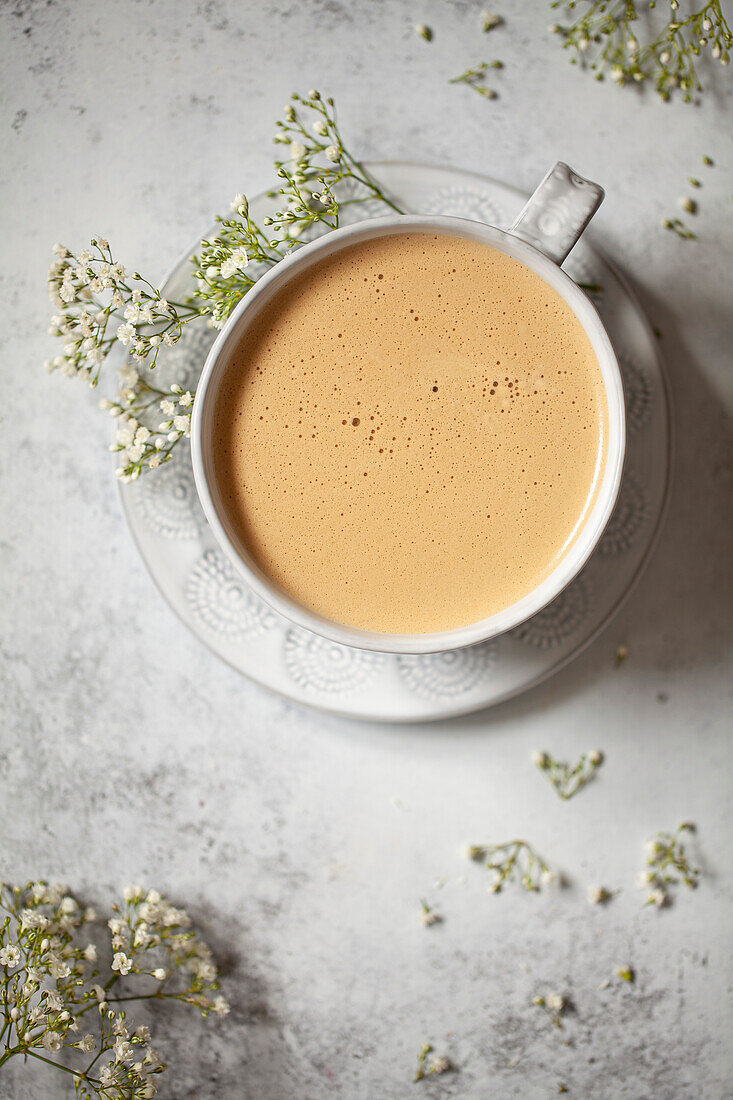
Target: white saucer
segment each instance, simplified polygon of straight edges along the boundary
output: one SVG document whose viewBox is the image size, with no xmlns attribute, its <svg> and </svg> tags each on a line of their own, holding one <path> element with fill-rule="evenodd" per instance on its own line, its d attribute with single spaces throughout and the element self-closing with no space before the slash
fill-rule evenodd
<svg viewBox="0 0 733 1100">
<path fill-rule="evenodd" d="M 196 636 L 225 661 L 256 682 L 295 701 L 351 717 L 383 721 L 418 721 L 449 717 L 481 709 L 523 692 L 559 669 L 586 647 L 617 611 L 637 581 L 655 541 L 664 512 L 670 463 L 670 431 L 667 387 L 656 340 L 643 313 L 615 268 L 583 239 L 563 266 L 578 281 L 602 286 L 592 296 L 607 327 L 623 368 L 628 418 L 627 463 L 617 508 L 597 549 L 580 576 L 551 605 L 520 628 L 496 640 L 460 651 L 422 656 L 391 656 L 364 652 L 333 644 L 290 624 L 252 594 L 216 547 L 196 497 L 187 445 L 179 444 L 175 459 L 155 473 L 120 489 L 124 513 L 144 562 L 169 604 Z M 472 173 L 407 163 L 375 163 L 367 166 L 399 204 L 409 212 L 450 214 L 507 227 L 526 199 L 520 191 Z M 157 370 L 167 384 L 174 381 L 193 389 L 215 332 L 193 322 Z M 182 259 L 162 287 L 167 297 L 180 300 L 191 288 L 189 256 Z M 345 207 L 342 224 L 384 212 L 378 201 Z M 262 195 L 250 202 L 256 219 L 275 209 L 273 200 Z"/>
</svg>

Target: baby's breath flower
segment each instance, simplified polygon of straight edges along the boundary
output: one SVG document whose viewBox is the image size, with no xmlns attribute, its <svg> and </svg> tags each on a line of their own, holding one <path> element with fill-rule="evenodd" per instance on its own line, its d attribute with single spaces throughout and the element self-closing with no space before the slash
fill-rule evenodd
<svg viewBox="0 0 733 1100">
<path fill-rule="evenodd" d="M 441 922 L 440 916 L 429 906 L 425 900 L 421 900 L 421 907 L 418 915 L 420 921 L 423 926 L 427 927 Z"/>
<path fill-rule="evenodd" d="M 155 368 L 160 354 L 180 341 L 184 326 L 202 316 L 212 327 L 221 328 L 232 310 L 265 271 L 290 253 L 303 237 L 339 227 L 339 206 L 333 191 L 343 179 L 355 184 L 355 192 L 345 203 L 375 199 L 401 214 L 364 166 L 346 151 L 338 128 L 333 100 L 312 89 L 306 97 L 294 94 L 279 123 L 276 141 L 287 148 L 291 160 L 274 162 L 283 208 L 263 221 L 271 229 L 267 237 L 251 217 L 245 195 L 239 192 L 231 202 L 231 216 L 219 218 L 216 236 L 202 242 L 201 255 L 193 257 L 196 291 L 186 303 L 168 302 L 152 283 L 114 259 L 107 240 L 97 235 L 77 254 L 56 243 L 48 275 L 49 296 L 56 310 L 51 325 L 52 334 L 63 341 L 63 352 L 44 361 L 45 369 L 71 377 L 83 377 L 94 387 L 111 349 L 125 347 L 139 369 L 128 382 L 122 378 L 117 400 L 104 399 L 104 411 L 122 423 L 128 413 L 142 415 L 150 435 L 116 440 L 113 446 L 122 464 L 115 473 L 123 484 L 136 480 L 144 470 L 160 466 L 171 458 L 174 447 L 190 434 L 190 420 L 181 417 L 190 413 L 193 393 L 177 409 L 166 412 L 171 423 L 155 430 L 149 420 L 152 405 L 170 397 L 141 376 L 142 367 Z"/>
<path fill-rule="evenodd" d="M 117 1009 L 115 984 L 121 976 L 168 977 L 165 995 L 198 1008 L 205 1015 L 212 1011 L 222 1014 L 229 1008 L 218 992 L 218 977 L 211 950 L 192 931 L 187 913 L 169 904 L 159 893 L 130 887 L 125 893 L 125 916 L 114 915 L 109 922 L 112 935 L 135 945 L 115 954 L 105 987 L 83 979 L 88 962 L 96 959 L 95 945 L 75 942 L 86 917 L 97 915 L 81 909 L 72 895 L 61 886 L 32 883 L 23 888 L 0 887 L 0 905 L 10 915 L 0 929 L 0 950 L 4 963 L 19 963 L 26 979 L 24 986 L 14 982 L 0 961 L 0 1005 L 6 1004 L 5 1019 L 14 1030 L 14 1048 L 8 1039 L 3 1060 L 36 1046 L 43 1049 L 47 1061 L 54 1065 L 52 1058 L 66 1046 L 86 1055 L 99 1051 L 88 1070 L 75 1071 L 79 1097 L 112 1100 L 112 1088 L 138 1098 L 154 1096 L 153 1076 L 166 1068 L 151 1048 L 139 1049 L 151 1039 L 148 1027 L 136 1027 Z M 91 1031 L 81 1036 L 80 1017 L 93 1004 L 98 1010 L 84 1022 L 99 1021 L 101 1032 L 98 1040 Z M 138 916 L 146 905 L 154 922 L 148 924 Z M 56 980 L 54 989 L 41 987 L 49 974 Z M 143 987 L 138 996 L 143 999 L 157 996 Z M 145 943 L 140 944 L 143 928 Z"/>
<path fill-rule="evenodd" d="M 697 236 L 680 218 L 666 218 L 662 220 L 662 227 L 672 232 L 681 239 L 686 240 L 696 240 Z"/>
<path fill-rule="evenodd" d="M 112 970 L 117 971 L 121 974 L 124 975 L 128 974 L 132 968 L 133 963 L 124 952 L 118 952 L 114 954 L 111 966 Z"/>
<path fill-rule="evenodd" d="M 433 39 L 433 33 L 430 27 L 425 24 L 417 24 L 415 27 L 415 31 L 418 36 L 429 42 Z"/>
<path fill-rule="evenodd" d="M 62 1039 L 60 1035 L 54 1031 L 47 1030 L 43 1035 L 41 1041 L 43 1046 L 48 1053 L 56 1053 L 61 1049 L 62 1043 Z"/>
<path fill-rule="evenodd" d="M 464 84 L 471 88 L 485 98 L 492 99 L 497 98 L 497 92 L 483 82 L 484 75 L 490 69 L 503 69 L 503 63 L 499 61 L 483 62 L 471 68 L 467 69 L 459 75 L 449 80 L 449 84 Z"/>
<path fill-rule="evenodd" d="M 503 18 L 497 14 L 484 11 L 481 14 L 481 28 L 483 32 L 488 33 L 495 29 L 503 23 Z"/>
<path fill-rule="evenodd" d="M 565 997 L 556 992 L 551 992 L 545 995 L 535 995 L 532 999 L 532 1004 L 537 1007 L 541 1007 L 555 1026 L 561 1030 L 563 1026 L 561 1017 L 567 1006 Z"/>
<path fill-rule="evenodd" d="M 653 887 L 647 894 L 646 904 L 661 908 L 669 902 L 669 888 L 681 882 L 690 888 L 694 888 L 698 885 L 699 870 L 693 867 L 688 859 L 682 837 L 685 832 L 694 832 L 694 827 L 690 822 L 684 821 L 673 834 L 659 833 L 645 842 L 645 849 L 647 869 L 639 878 L 640 885 Z"/>
<path fill-rule="evenodd" d="M 21 958 L 21 953 L 18 947 L 12 944 L 8 944 L 0 949 L 0 965 L 8 968 L 17 966 Z"/>
<path fill-rule="evenodd" d="M 61 979 L 69 977 L 71 970 L 69 964 L 51 952 L 48 957 L 48 968 L 52 978 Z"/>
<path fill-rule="evenodd" d="M 602 904 L 611 899 L 613 892 L 602 886 L 597 886 L 595 885 L 588 888 L 588 899 L 590 903 L 595 905 Z"/>
<path fill-rule="evenodd" d="M 476 850 L 477 855 L 468 858 L 485 860 L 485 867 L 494 872 L 494 879 L 488 888 L 490 893 L 499 893 L 507 881 L 519 880 L 523 888 L 529 891 L 538 891 L 541 885 L 548 885 L 556 881 L 556 875 L 545 862 L 525 840 L 513 840 L 503 844 L 475 846 L 464 851 Z"/>
<path fill-rule="evenodd" d="M 603 753 L 599 750 L 594 750 L 589 753 L 582 755 L 576 764 L 572 766 L 566 763 L 555 760 L 549 754 L 542 752 L 533 752 L 533 762 L 545 775 L 561 799 L 566 800 L 570 798 L 594 777 L 596 771 L 603 762 Z"/>
<path fill-rule="evenodd" d="M 446 1056 L 432 1054 L 433 1048 L 430 1043 L 425 1043 L 421 1048 L 418 1057 L 418 1062 L 416 1072 L 413 1080 L 415 1083 L 429 1076 L 440 1075 L 453 1069 L 453 1065 Z"/>
<path fill-rule="evenodd" d="M 575 20 L 568 26 L 552 25 L 551 31 L 562 36 L 564 47 L 571 51 L 571 61 L 594 71 L 597 79 L 603 79 L 604 71 L 610 71 L 611 79 L 618 84 L 652 82 L 659 97 L 666 102 L 675 93 L 681 94 L 684 101 L 691 102 L 695 93 L 702 93 L 702 86 L 695 67 L 695 60 L 712 39 L 711 56 L 723 64 L 727 62 L 733 38 L 722 11 L 720 0 L 711 0 L 682 17 L 677 0 L 670 0 L 671 16 L 661 25 L 650 22 L 651 31 L 642 44 L 633 29 L 640 26 L 638 5 L 634 0 L 610 6 L 606 0 L 589 0 L 581 8 L 574 3 L 567 5 Z"/>
</svg>

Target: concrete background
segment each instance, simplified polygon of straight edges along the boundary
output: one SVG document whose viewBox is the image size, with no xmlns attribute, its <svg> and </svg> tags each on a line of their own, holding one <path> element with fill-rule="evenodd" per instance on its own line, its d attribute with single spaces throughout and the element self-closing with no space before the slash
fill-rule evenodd
<svg viewBox="0 0 733 1100">
<path fill-rule="evenodd" d="M 731 337 L 731 83 L 724 71 L 700 109 L 597 83 L 571 66 L 546 27 L 556 17 L 542 0 L 503 5 L 507 25 L 486 39 L 477 31 L 480 3 L 416 2 L 114 0 L 5 2 L 0 7 L 3 158 L 0 167 L 2 226 L 2 489 L 0 811 L 2 878 L 59 877 L 101 908 L 130 880 L 158 887 L 190 910 L 222 961 L 232 1014 L 204 1022 L 181 1010 L 151 1018 L 157 1048 L 172 1062 L 160 1095 L 188 1100 L 446 1097 L 544 1099 L 564 1080 L 573 1097 L 714 1100 L 731 1096 L 731 901 Z M 608 188 L 596 234 L 632 279 L 663 339 L 676 401 L 677 459 L 669 522 L 646 576 L 620 617 L 576 663 L 541 688 L 493 711 L 432 727 L 370 727 L 295 708 L 240 679 L 187 634 L 156 593 L 121 523 L 108 452 L 108 424 L 83 384 L 45 376 L 40 363 L 51 353 L 44 274 L 54 239 L 81 248 L 93 232 L 109 236 L 122 260 L 157 279 L 237 189 L 255 193 L 270 183 L 272 126 L 290 92 L 315 86 L 335 97 L 350 146 L 365 158 L 397 157 L 467 166 L 529 189 L 558 157 Z M 695 820 L 702 885 L 662 912 L 644 909 L 634 879 L 648 834 Z M 485 872 L 460 860 L 462 842 L 504 839 L 526 835 L 571 882 L 566 890 L 488 895 Z M 608 755 L 597 781 L 567 805 L 558 801 L 529 762 L 536 747 L 568 760 L 597 745 Z M 63 1076 L 12 1061 L 0 1080 L 2 1098 L 67 1097 Z M 683 242 L 661 230 L 692 174 L 703 179 L 696 242 Z M 497 56 L 505 62 L 493 103 L 445 82 L 470 64 Z M 453 1059 L 459 1071 L 412 1086 L 417 1053 L 425 1040 Z M 557 1032 L 529 1001 L 553 988 L 574 1001 L 564 1032 Z M 604 910 L 585 901 L 591 882 L 623 890 Z M 634 986 L 597 987 L 626 961 L 638 971 Z M 428 897 L 446 920 L 425 930 L 417 919 L 420 897 Z M 434 27 L 427 45 L 412 30 L 417 21 Z M 612 660 L 620 641 L 631 653 L 619 670 Z"/>
</svg>

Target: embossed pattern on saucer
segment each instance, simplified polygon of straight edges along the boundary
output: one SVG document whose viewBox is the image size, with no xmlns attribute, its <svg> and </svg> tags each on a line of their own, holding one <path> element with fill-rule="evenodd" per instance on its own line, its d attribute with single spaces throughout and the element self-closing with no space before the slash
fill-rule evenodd
<svg viewBox="0 0 733 1100">
<path fill-rule="evenodd" d="M 290 699 L 351 717 L 385 721 L 421 721 L 472 712 L 521 693 L 552 674 L 579 653 L 614 615 L 637 580 L 653 546 L 664 513 L 670 458 L 670 434 L 667 389 L 656 341 L 640 309 L 614 267 L 582 239 L 563 266 L 576 281 L 594 285 L 588 293 L 601 314 L 620 359 L 626 395 L 628 433 L 626 469 L 616 509 L 595 553 L 577 579 L 548 607 L 514 631 L 491 642 L 455 652 L 413 656 L 379 655 L 334 644 L 293 626 L 253 594 L 218 549 L 204 519 L 194 488 L 189 452 L 182 443 L 169 466 L 120 489 L 123 511 L 145 564 L 169 604 L 202 642 L 244 675 Z M 402 163 L 380 163 L 368 165 L 386 190 L 409 212 L 454 215 L 507 227 L 521 208 L 526 197 L 514 189 L 473 173 Z M 184 330 L 184 338 L 161 363 L 162 380 L 193 388 L 215 333 L 195 323 Z M 180 298 L 191 287 L 187 256 L 180 261 L 163 287 L 168 298 Z M 381 210 L 368 203 L 347 206 L 348 220 L 378 215 Z M 256 218 L 272 209 L 271 200 L 262 195 L 250 203 Z"/>
</svg>

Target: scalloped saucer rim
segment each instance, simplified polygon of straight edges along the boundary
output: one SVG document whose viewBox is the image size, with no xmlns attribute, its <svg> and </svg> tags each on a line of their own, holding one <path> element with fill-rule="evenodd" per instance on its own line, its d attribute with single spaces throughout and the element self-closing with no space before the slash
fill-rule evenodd
<svg viewBox="0 0 733 1100">
<path fill-rule="evenodd" d="M 537 686 L 569 664 L 595 641 L 627 601 L 641 577 L 658 543 L 669 505 L 672 458 L 674 445 L 671 391 L 658 342 L 634 292 L 623 273 L 601 250 L 585 241 L 585 248 L 611 271 L 644 329 L 654 356 L 666 436 L 666 471 L 661 494 L 638 563 L 614 600 L 589 630 L 563 653 L 557 654 L 520 684 L 509 685 L 505 690 L 488 691 L 484 697 L 459 704 L 457 698 L 450 696 L 434 703 L 433 708 L 415 707 L 415 713 L 377 713 L 355 707 L 349 698 L 336 699 L 309 698 L 306 690 L 296 690 L 299 682 L 294 677 L 291 689 L 267 681 L 250 668 L 245 669 L 212 641 L 195 621 L 178 606 L 165 589 L 143 542 L 143 536 L 132 520 L 129 488 L 117 483 L 120 506 L 134 544 L 158 590 L 176 615 L 208 649 L 231 667 L 274 694 L 324 712 L 351 719 L 403 724 L 460 717 L 507 701 Z M 455 169 L 450 166 L 418 163 L 404 160 L 368 161 L 368 167 L 377 175 L 391 171 L 434 173 L 464 184 L 471 182 L 478 188 L 494 189 L 521 202 L 526 196 L 520 189 L 470 170 Z M 170 283 L 198 246 L 200 235 L 174 264 L 162 284 Z M 307 633 L 283 621 L 286 634 L 286 648 L 292 637 Z M 266 193 L 255 196 L 253 203 L 266 200 Z M 494 644 L 470 647 L 478 651 Z M 499 644 L 509 637 L 504 635 L 494 641 Z M 487 666 L 490 672 L 494 662 L 492 657 Z M 297 637 L 292 647 L 297 649 Z"/>
</svg>

